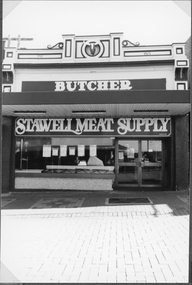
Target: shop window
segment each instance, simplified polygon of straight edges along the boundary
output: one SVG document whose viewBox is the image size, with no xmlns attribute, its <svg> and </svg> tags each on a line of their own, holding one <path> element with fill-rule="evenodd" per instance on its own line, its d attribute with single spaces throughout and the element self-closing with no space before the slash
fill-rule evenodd
<svg viewBox="0 0 192 285">
<path fill-rule="evenodd" d="M 44 159 L 42 155 L 42 146 L 45 145 L 50 145 L 51 143 L 51 139 L 49 138 L 38 138 L 34 137 L 34 138 L 30 137 L 18 138 L 17 136 L 16 140 L 15 153 L 15 167 L 16 171 L 23 171 L 36 169 L 36 170 L 45 168 L 44 167 L 44 163 L 45 163 Z"/>
<path fill-rule="evenodd" d="M 64 138 L 36 137 L 16 137 L 15 156 L 15 168 L 16 172 L 45 172 L 49 172 L 49 170 L 55 170 L 56 173 L 58 169 L 59 170 L 65 170 L 70 169 L 71 174 L 73 169 L 82 169 L 86 170 L 86 166 L 90 168 L 98 167 L 103 168 L 109 166 L 114 166 L 115 154 L 115 149 L 114 142 L 109 138 L 70 138 L 62 139 Z"/>
</svg>

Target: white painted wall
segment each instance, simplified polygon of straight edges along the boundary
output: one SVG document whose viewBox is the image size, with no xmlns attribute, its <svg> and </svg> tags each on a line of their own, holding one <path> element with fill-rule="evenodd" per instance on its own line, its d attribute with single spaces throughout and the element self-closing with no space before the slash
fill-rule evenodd
<svg viewBox="0 0 192 285">
<path fill-rule="evenodd" d="M 165 66 L 138 67 L 128 67 L 106 68 L 96 68 L 62 69 L 19 69 L 15 70 L 15 77 L 13 89 L 13 92 L 21 92 L 22 81 L 54 81 L 77 80 L 102 80 L 129 79 L 127 80 L 136 79 L 151 79 L 166 78 L 166 90 L 175 90 L 174 71 L 174 66 L 168 65 Z"/>
</svg>

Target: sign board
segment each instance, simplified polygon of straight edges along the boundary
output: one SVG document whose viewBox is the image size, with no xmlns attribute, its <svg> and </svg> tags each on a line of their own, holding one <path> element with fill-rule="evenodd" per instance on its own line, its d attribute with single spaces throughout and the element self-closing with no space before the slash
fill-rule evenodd
<svg viewBox="0 0 192 285">
<path fill-rule="evenodd" d="M 42 153 L 43 157 L 51 157 L 51 145 L 43 145 L 43 155 Z"/>
<path fill-rule="evenodd" d="M 73 136 L 77 135 L 82 136 L 88 136 L 92 135 L 103 136 L 101 135 L 110 136 L 157 136 L 162 135 L 169 136 L 171 133 L 171 119 L 168 117 L 162 117 L 156 118 L 157 117 L 153 118 L 97 118 L 41 118 L 16 118 L 15 132 L 16 136 L 36 135 L 41 136 Z"/>
<path fill-rule="evenodd" d="M 60 157 L 66 157 L 67 155 L 67 146 L 65 145 L 60 145 Z"/>
<path fill-rule="evenodd" d="M 95 145 L 90 145 L 90 156 L 96 156 L 97 154 L 97 146 Z"/>
<path fill-rule="evenodd" d="M 125 90 L 166 90 L 166 78 L 159 79 L 127 79 L 105 80 L 85 80 L 73 81 L 75 80 L 67 81 L 22 81 L 22 92 L 36 91 L 65 92 L 90 91 L 92 92 L 97 91 L 101 91 L 106 90 L 104 91 Z"/>
<path fill-rule="evenodd" d="M 83 145 L 78 145 L 78 156 L 80 157 L 85 156 L 85 146 Z"/>
</svg>

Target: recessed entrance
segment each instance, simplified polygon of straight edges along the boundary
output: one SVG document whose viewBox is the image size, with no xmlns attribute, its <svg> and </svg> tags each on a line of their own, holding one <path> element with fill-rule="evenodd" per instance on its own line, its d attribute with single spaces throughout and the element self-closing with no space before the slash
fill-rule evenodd
<svg viewBox="0 0 192 285">
<path fill-rule="evenodd" d="M 117 163 L 116 184 L 119 186 L 136 186 L 140 187 L 145 186 L 162 186 L 162 175 L 163 171 L 162 166 L 162 157 L 163 159 L 162 150 L 162 140 L 118 140 L 117 147 L 117 151 L 118 155 L 117 159 Z"/>
</svg>

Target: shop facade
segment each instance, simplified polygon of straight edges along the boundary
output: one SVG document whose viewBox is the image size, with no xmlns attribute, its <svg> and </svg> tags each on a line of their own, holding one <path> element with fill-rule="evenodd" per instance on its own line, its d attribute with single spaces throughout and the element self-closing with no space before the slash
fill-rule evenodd
<svg viewBox="0 0 192 285">
<path fill-rule="evenodd" d="M 63 35 L 63 42 L 43 49 L 25 49 L 5 48 L 5 57 L 3 63 L 3 134 L 4 192 L 26 190 L 96 190 L 131 189 L 146 188 L 166 190 L 183 190 L 188 187 L 189 175 L 189 118 L 190 106 L 188 86 L 188 60 L 185 55 L 185 43 L 160 46 L 142 46 L 123 39 L 123 34 L 117 33 L 103 36 L 87 36 Z"/>
</svg>

